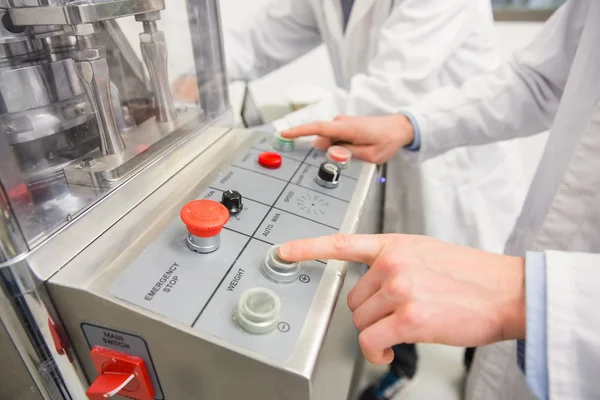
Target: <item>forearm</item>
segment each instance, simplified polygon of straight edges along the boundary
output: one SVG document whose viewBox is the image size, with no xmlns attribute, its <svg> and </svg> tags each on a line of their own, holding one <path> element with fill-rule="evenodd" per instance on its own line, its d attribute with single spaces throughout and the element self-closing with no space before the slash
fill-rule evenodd
<svg viewBox="0 0 600 400">
<path fill-rule="evenodd" d="M 562 92 L 560 88 L 546 83 L 541 84 L 542 78 L 530 72 L 524 72 L 521 67 L 513 64 L 504 68 L 498 74 L 478 77 L 469 81 L 462 88 L 445 88 L 435 92 L 402 111 L 413 116 L 422 134 L 419 157 L 424 160 L 461 146 L 478 145 L 532 135 L 550 128 Z M 523 74 L 531 74 L 525 79 L 521 78 Z M 532 88 L 536 88 L 537 93 L 532 93 Z"/>
<path fill-rule="evenodd" d="M 427 159 L 459 146 L 482 144 L 535 134 L 546 129 L 551 125 L 558 106 L 575 53 L 580 36 L 587 5 L 576 2 L 570 2 L 556 13 L 530 45 L 515 55 L 513 60 L 495 74 L 477 77 L 468 81 L 459 89 L 447 88 L 434 92 L 404 110 L 414 115 L 422 134 L 421 159 Z"/>
</svg>

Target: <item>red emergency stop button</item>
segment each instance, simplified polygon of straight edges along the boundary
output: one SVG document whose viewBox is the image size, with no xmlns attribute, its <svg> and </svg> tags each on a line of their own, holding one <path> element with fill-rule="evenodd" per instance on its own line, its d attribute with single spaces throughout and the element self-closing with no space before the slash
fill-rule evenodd
<svg viewBox="0 0 600 400">
<path fill-rule="evenodd" d="M 282 158 L 279 154 L 272 152 L 264 152 L 259 155 L 258 161 L 261 166 L 265 168 L 272 169 L 276 169 L 280 167 L 282 163 Z"/>
<path fill-rule="evenodd" d="M 97 372 L 98 376 L 86 392 L 87 397 L 91 400 L 105 400 L 116 395 L 122 396 L 130 399 L 143 400 L 153 400 L 155 393 L 147 368 L 142 358 L 98 346 L 95 346 L 90 353 L 93 362 Z"/>
<path fill-rule="evenodd" d="M 220 245 L 220 232 L 229 219 L 230 214 L 227 208 L 221 203 L 211 200 L 195 200 L 185 205 L 182 209 L 180 215 L 182 220 L 186 226 L 189 233 L 187 240 L 187 244 L 190 249 L 199 253 L 210 253 L 216 251 Z"/>
<path fill-rule="evenodd" d="M 218 235 L 228 220 L 230 215 L 228 209 L 221 203 L 211 200 L 195 200 L 185 205 L 182 209 L 180 215 L 190 234 L 199 237 L 210 237 Z"/>
</svg>

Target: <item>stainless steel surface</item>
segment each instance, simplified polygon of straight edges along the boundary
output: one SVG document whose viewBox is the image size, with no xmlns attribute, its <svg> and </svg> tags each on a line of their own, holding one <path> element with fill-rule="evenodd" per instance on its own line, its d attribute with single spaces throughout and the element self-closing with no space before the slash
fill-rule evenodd
<svg viewBox="0 0 600 400">
<path fill-rule="evenodd" d="M 121 103 L 123 104 L 140 99 L 151 97 L 150 86 L 143 61 L 139 59 L 133 47 L 138 45 L 137 41 L 131 44 L 130 40 L 121 28 L 117 20 L 106 20 L 101 23 L 102 31 L 96 35 L 98 42 L 103 43 L 107 52 L 107 58 L 111 75 L 111 81 L 116 84 L 119 89 Z"/>
<path fill-rule="evenodd" d="M 65 266 L 50 282 L 51 296 L 61 311 L 61 315 L 78 354 L 85 354 L 89 349 L 79 326 L 81 321 L 119 328 L 127 332 L 141 333 L 148 344 L 160 381 L 161 388 L 168 398 L 187 399 L 208 398 L 231 399 L 241 397 L 267 400 L 294 399 L 347 399 L 352 390 L 359 352 L 351 318 L 343 297 L 361 273 L 361 267 L 333 261 L 328 263 L 297 346 L 291 358 L 281 364 L 245 349 L 234 346 L 182 324 L 173 322 L 116 299 L 109 294 L 108 287 L 118 274 L 177 213 L 182 205 L 194 198 L 195 193 L 210 182 L 215 171 L 232 161 L 230 155 L 240 154 L 239 149 L 246 146 L 243 132 L 231 132 L 177 174 Z M 363 168 L 355 194 L 342 227 L 343 232 L 377 232 L 380 185 L 373 165 Z M 88 358 L 82 355 L 82 361 L 89 377 L 93 378 L 95 373 Z M 102 256 L 109 252 L 120 255 L 113 260 Z M 195 171 L 204 171 L 200 178 Z M 164 346 L 166 337 L 170 346 Z"/>
<path fill-rule="evenodd" d="M 71 59 L 45 64 L 0 71 L 3 84 L 0 88 L 0 95 L 3 101 L 0 107 L 0 114 L 22 112 L 70 99 L 83 93 L 83 91 L 76 73 L 75 65 Z M 61 85 L 50 86 L 48 82 L 49 78 L 55 78 Z"/>
<path fill-rule="evenodd" d="M 221 240 L 220 235 L 209 237 L 204 238 L 195 236 L 189 233 L 186 243 L 190 250 L 205 254 L 213 252 L 217 250 L 221 244 Z"/>
<path fill-rule="evenodd" d="M 78 162 L 74 162 L 64 168 L 64 173 L 68 183 L 99 188 L 110 188 L 126 179 L 142 167 L 147 162 L 161 153 L 181 143 L 194 127 L 201 123 L 203 115 L 200 110 L 188 109 L 180 114 L 179 120 L 169 124 L 156 124 L 155 120 L 147 120 L 139 126 L 132 128 L 120 136 L 126 145 L 124 151 L 119 154 L 111 155 L 105 155 L 98 151 L 90 153 L 86 157 L 95 160 L 94 165 L 85 165 Z"/>
<path fill-rule="evenodd" d="M 77 36 L 78 49 L 71 52 L 71 57 L 75 60 L 79 76 L 88 99 L 94 110 L 98 124 L 100 139 L 100 148 L 103 155 L 121 154 L 125 149 L 125 144 L 122 137 L 115 118 L 112 99 L 108 64 L 106 58 L 106 51 L 104 47 L 95 45 L 92 36 Z"/>
<path fill-rule="evenodd" d="M 214 0 L 186 1 L 190 32 L 193 42 L 193 49 L 200 105 L 208 117 L 221 114 L 225 110 L 229 108 L 229 94 L 227 88 L 227 78 L 223 47 L 223 42 L 215 39 L 222 36 L 219 2 Z"/>
<path fill-rule="evenodd" d="M 102 1 L 87 3 L 72 3 L 62 4 L 62 2 L 56 2 L 51 6 L 47 6 L 48 2 L 44 0 L 23 2 L 15 0 L 10 2 L 15 8 L 10 8 L 10 12 L 15 25 L 77 25 L 93 23 L 111 19 L 162 10 L 166 7 L 164 0 L 124 0 Z"/>
<path fill-rule="evenodd" d="M 160 222 L 216 171 L 248 144 L 247 132 L 228 132 L 233 121 L 229 106 L 217 0 L 188 0 L 186 11 L 193 11 L 189 29 L 165 27 L 163 37 L 152 22 L 165 7 L 164 0 L 131 0 L 73 2 L 69 0 L 0 0 L 0 7 L 8 6 L 10 21 L 0 27 L 0 150 L 0 350 L 17 360 L 9 385 L 1 379 L 0 399 L 7 393 L 17 399 L 84 399 L 86 387 L 95 374 L 78 323 L 85 320 L 114 322 L 113 317 L 125 323 L 119 327 L 134 333 L 150 329 L 156 333 L 146 336 L 164 393 L 171 399 L 197 398 L 198 373 L 184 369 L 198 362 L 187 358 L 174 364 L 167 354 L 153 354 L 157 343 L 175 338 L 176 343 L 197 345 L 206 351 L 201 358 L 221 354 L 216 371 L 233 364 L 268 371 L 264 378 L 275 385 L 274 394 L 296 388 L 299 395 L 310 393 L 308 380 L 282 370 L 278 364 L 260 361 L 217 344 L 212 339 L 159 320 L 117 302 L 105 291 L 112 272 L 108 265 L 121 265 L 122 255 L 132 256 L 135 247 L 148 233 L 160 231 Z M 179 45 L 183 34 L 193 43 L 186 63 L 197 65 L 203 84 L 202 107 L 172 107 L 168 85 L 167 47 Z M 247 378 L 247 389 L 260 394 L 266 381 Z M 140 57 L 134 49 L 140 41 L 153 46 Z M 210 383 L 207 398 L 220 398 L 219 388 Z M 138 15 L 146 30 L 140 39 L 134 17 Z M 214 369 L 203 362 L 198 374 L 207 373 Z M 224 395 L 240 390 L 226 387 Z M 51 287 L 57 288 L 52 297 L 47 294 Z M 77 307 L 79 315 L 72 314 L 71 307 Z M 68 277 L 67 289 L 60 279 Z M 227 387 L 225 374 L 219 381 Z"/>
<path fill-rule="evenodd" d="M 0 364 L 0 398 L 5 399 L 36 400 L 42 400 L 43 398 L 27 369 L 25 364 L 12 342 L 2 322 L 0 322 L 0 351 L 2 355 L 2 361 Z"/>
<path fill-rule="evenodd" d="M 54 343 L 48 327 L 49 316 L 62 329 L 58 316 L 52 312 L 53 306 L 45 294 L 45 288 L 40 284 L 95 238 L 125 214 L 156 188 L 162 185 L 177 169 L 186 164 L 205 149 L 217 138 L 222 136 L 228 129 L 218 127 L 218 121 L 212 131 L 189 142 L 190 148 L 180 148 L 167 156 L 171 170 L 162 172 L 159 164 L 148 168 L 139 174 L 137 180 L 123 187 L 99 206 L 79 217 L 78 225 L 71 224 L 49 240 L 45 245 L 0 263 L 0 318 L 35 383 L 35 390 L 39 391 L 45 399 L 83 399 L 86 380 L 81 374 L 76 361 L 70 362 L 67 356 L 58 354 L 54 349 Z M 65 342 L 70 356 L 76 358 L 69 344 Z M 3 236 L 2 244 L 8 243 Z"/>
<path fill-rule="evenodd" d="M 35 386 L 29 388 L 34 398 L 38 397 L 35 393 L 39 393 L 46 399 L 61 399 L 82 398 L 84 392 L 83 379 L 78 362 L 72 359 L 66 353 L 58 354 L 49 325 L 49 320 L 58 321 L 52 305 L 47 296 L 46 290 L 27 268 L 24 260 L 7 266 L 0 267 L 0 318 L 8 337 L 19 354 L 31 380 L 35 382 Z M 15 388 L 20 391 L 24 388 Z"/>
<path fill-rule="evenodd" d="M 158 122 L 169 122 L 175 120 L 177 116 L 169 86 L 168 65 L 167 61 L 168 57 L 168 53 L 164 33 L 158 30 L 156 22 L 160 17 L 159 12 L 150 14 L 140 14 L 136 16 L 137 20 L 143 19 L 144 32 L 140 34 L 140 42 L 142 54 L 151 79 L 154 95 L 156 114 L 156 118 Z"/>
<path fill-rule="evenodd" d="M 19 226 L 18 222 L 8 201 L 8 199 L 2 187 L 0 187 L 0 263 L 5 262 L 15 257 L 28 251 L 27 245 Z"/>
</svg>

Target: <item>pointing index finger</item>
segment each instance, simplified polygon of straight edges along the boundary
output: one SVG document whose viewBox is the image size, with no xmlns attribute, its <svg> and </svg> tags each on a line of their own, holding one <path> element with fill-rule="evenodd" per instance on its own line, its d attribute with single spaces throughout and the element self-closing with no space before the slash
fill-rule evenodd
<svg viewBox="0 0 600 400">
<path fill-rule="evenodd" d="M 282 244 L 279 248 L 279 254 L 281 258 L 288 261 L 323 260 L 331 259 L 354 262 L 360 262 L 368 265 L 372 265 L 375 259 L 383 248 L 386 242 L 386 235 L 354 235 L 336 234 L 336 235 L 293 241 Z"/>
<path fill-rule="evenodd" d="M 292 139 L 307 136 L 313 136 L 315 135 L 332 139 L 336 141 L 354 142 L 354 134 L 352 129 L 348 125 L 338 121 L 330 122 L 315 122 L 300 126 L 281 132 L 281 137 Z"/>
</svg>

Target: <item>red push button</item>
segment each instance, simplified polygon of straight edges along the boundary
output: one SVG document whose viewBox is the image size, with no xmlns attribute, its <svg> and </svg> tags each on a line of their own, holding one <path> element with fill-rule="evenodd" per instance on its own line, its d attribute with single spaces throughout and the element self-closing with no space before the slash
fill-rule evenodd
<svg viewBox="0 0 600 400">
<path fill-rule="evenodd" d="M 131 399 L 142 400 L 153 400 L 155 393 L 148 371 L 142 358 L 130 355 L 105 348 L 99 346 L 95 346 L 90 353 L 93 362 L 97 372 L 98 376 L 86 392 L 87 397 L 91 400 L 103 400 L 118 395 Z"/>
<path fill-rule="evenodd" d="M 229 219 L 230 214 L 227 208 L 221 203 L 211 200 L 195 200 L 185 205 L 182 209 L 180 215 L 190 234 L 202 238 L 217 236 Z"/>
<path fill-rule="evenodd" d="M 259 155 L 258 161 L 261 166 L 265 168 L 272 169 L 276 169 L 280 167 L 282 163 L 282 158 L 279 154 L 272 152 L 264 152 Z"/>
</svg>

